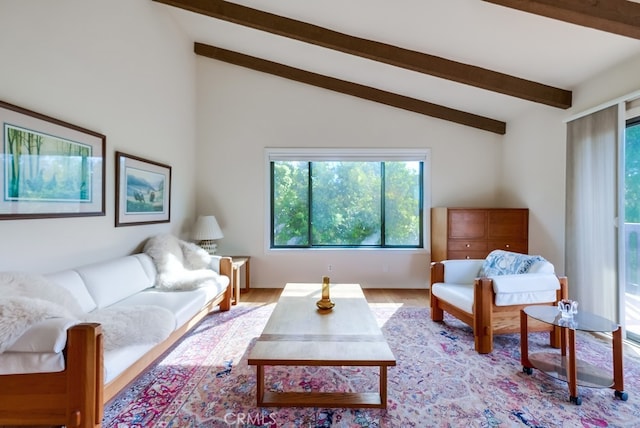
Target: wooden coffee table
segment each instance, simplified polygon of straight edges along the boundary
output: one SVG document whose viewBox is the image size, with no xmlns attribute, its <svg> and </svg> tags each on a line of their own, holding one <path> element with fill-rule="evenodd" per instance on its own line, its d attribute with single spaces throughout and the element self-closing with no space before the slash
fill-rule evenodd
<svg viewBox="0 0 640 428">
<path fill-rule="evenodd" d="M 301 284 L 291 283 L 286 285 L 277 304 L 262 333 L 249 355 L 248 364 L 257 366 L 257 405 L 261 407 L 318 407 L 387 408 L 387 366 L 396 366 L 396 360 L 381 331 L 358 284 L 331 284 L 330 297 L 336 306 L 330 311 L 317 310 L 316 303 L 321 298 L 321 284 Z M 265 390 L 265 366 L 379 366 L 380 377 L 379 392 L 274 392 Z"/>
</svg>

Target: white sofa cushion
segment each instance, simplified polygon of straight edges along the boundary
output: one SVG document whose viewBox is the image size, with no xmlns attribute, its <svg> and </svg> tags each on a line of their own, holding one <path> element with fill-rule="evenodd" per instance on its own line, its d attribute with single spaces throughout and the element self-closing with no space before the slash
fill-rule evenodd
<svg viewBox="0 0 640 428">
<path fill-rule="evenodd" d="M 65 369 L 64 353 L 12 352 L 0 353 L 0 375 L 9 374 L 38 373 L 59 372 Z"/>
<path fill-rule="evenodd" d="M 151 284 L 155 284 L 157 273 L 155 265 L 152 259 L 147 254 L 143 253 L 138 253 L 133 255 L 133 257 L 137 258 L 148 277 Z"/>
<path fill-rule="evenodd" d="M 86 288 L 84 282 L 76 270 L 65 270 L 45 275 L 45 277 L 60 286 L 70 291 L 70 292 L 76 299 L 84 312 L 88 312 L 93 311 L 97 307 L 96 303 L 91 296 Z"/>
<path fill-rule="evenodd" d="M 137 256 L 126 256 L 119 258 L 84 266 L 76 269 L 76 270 L 83 279 L 87 289 L 95 302 L 98 308 L 103 308 L 152 286 L 153 284 Z"/>
<path fill-rule="evenodd" d="M 111 381 L 148 352 L 155 345 L 151 344 L 139 344 L 137 345 L 132 345 L 104 352 L 104 382 L 105 384 Z"/>
<path fill-rule="evenodd" d="M 7 348 L 7 352 L 20 352 L 25 353 L 42 352 L 57 353 L 62 351 L 66 345 L 67 333 L 67 329 L 81 322 L 77 319 L 61 318 L 49 318 L 37 323 L 32 326 L 17 339 L 12 345 Z"/>
<path fill-rule="evenodd" d="M 219 277 L 219 281 L 211 282 L 209 286 L 204 286 L 194 290 L 182 291 L 167 291 L 154 288 L 148 289 L 120 301 L 113 306 L 151 305 L 165 308 L 172 312 L 176 319 L 176 327 L 181 326 L 202 309 L 206 303 L 222 292 L 223 292 L 230 280 L 225 276 Z"/>
</svg>

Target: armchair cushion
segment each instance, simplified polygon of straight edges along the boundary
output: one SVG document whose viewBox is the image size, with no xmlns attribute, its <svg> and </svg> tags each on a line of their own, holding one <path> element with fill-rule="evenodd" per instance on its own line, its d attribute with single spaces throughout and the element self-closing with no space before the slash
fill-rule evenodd
<svg viewBox="0 0 640 428">
<path fill-rule="evenodd" d="M 544 303 L 556 301 L 556 290 L 560 290 L 560 282 L 556 275 L 547 273 L 529 273 L 527 274 L 500 275 L 492 276 L 491 277 L 495 294 L 495 302 L 496 306 L 503 306 Z"/>
<path fill-rule="evenodd" d="M 444 283 L 465 284 L 473 284 L 475 279 L 479 276 L 479 271 L 483 265 L 484 259 L 454 259 L 450 260 L 441 261 L 445 267 L 444 272 Z"/>
<path fill-rule="evenodd" d="M 492 277 L 498 275 L 520 274 L 527 273 L 534 263 L 543 261 L 547 261 L 543 257 L 536 255 L 530 255 L 500 250 L 494 250 L 486 257 L 479 274 L 480 277 Z"/>
<path fill-rule="evenodd" d="M 431 288 L 431 293 L 436 297 L 445 301 L 469 314 L 473 314 L 474 296 L 474 284 L 434 283 Z"/>
</svg>

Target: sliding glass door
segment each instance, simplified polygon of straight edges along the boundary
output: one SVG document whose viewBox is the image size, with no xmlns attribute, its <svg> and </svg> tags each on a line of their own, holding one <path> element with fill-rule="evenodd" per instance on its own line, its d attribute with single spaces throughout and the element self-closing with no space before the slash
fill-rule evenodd
<svg viewBox="0 0 640 428">
<path fill-rule="evenodd" d="M 624 164 L 624 247 L 625 273 L 620 277 L 624 278 L 624 303 L 625 325 L 628 339 L 640 342 L 640 116 L 627 119 L 625 133 Z"/>
</svg>

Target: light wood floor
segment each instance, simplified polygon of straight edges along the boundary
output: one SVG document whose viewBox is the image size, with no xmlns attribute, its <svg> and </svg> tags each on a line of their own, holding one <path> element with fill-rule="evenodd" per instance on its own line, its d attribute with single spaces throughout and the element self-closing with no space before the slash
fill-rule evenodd
<svg viewBox="0 0 640 428">
<path fill-rule="evenodd" d="M 400 303 L 406 306 L 429 307 L 429 290 L 423 289 L 368 289 L 366 288 L 362 290 L 368 302 L 373 303 Z M 253 288 L 245 292 L 241 293 L 240 302 L 249 304 L 272 303 L 277 301 L 281 293 L 282 289 L 278 288 Z"/>
</svg>

